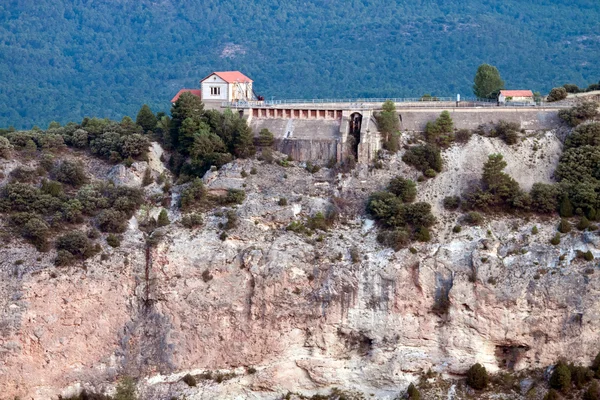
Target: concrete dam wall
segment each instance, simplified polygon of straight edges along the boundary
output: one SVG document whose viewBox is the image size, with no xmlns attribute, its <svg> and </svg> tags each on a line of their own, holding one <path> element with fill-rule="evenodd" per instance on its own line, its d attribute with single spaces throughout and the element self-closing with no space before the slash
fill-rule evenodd
<svg viewBox="0 0 600 400">
<path fill-rule="evenodd" d="M 372 110 L 358 109 L 335 110 L 279 109 L 251 109 L 244 112 L 255 135 L 265 128 L 274 133 L 276 149 L 300 161 L 308 161 L 327 162 L 333 158 L 340 162 L 350 156 L 356 158 L 359 163 L 368 163 L 381 147 L 381 140 Z M 401 131 L 424 131 L 427 122 L 436 120 L 444 109 L 449 111 L 456 129 L 474 129 L 483 124 L 494 124 L 502 120 L 517 123 L 523 130 L 549 130 L 560 125 L 561 121 L 558 117 L 558 110 L 550 108 L 510 108 L 506 107 L 466 108 L 412 108 L 397 108 L 400 121 Z M 362 120 L 358 145 L 350 132 L 350 119 L 360 113 Z"/>
</svg>

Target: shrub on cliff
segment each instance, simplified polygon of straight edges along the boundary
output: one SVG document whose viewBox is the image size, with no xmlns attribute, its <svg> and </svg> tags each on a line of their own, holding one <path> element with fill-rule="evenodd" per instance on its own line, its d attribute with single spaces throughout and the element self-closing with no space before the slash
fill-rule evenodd
<svg viewBox="0 0 600 400">
<path fill-rule="evenodd" d="M 444 208 L 448 210 L 457 210 L 460 206 L 461 200 L 459 196 L 446 196 L 443 201 Z"/>
<path fill-rule="evenodd" d="M 426 141 L 442 148 L 447 148 L 454 142 L 455 138 L 453 131 L 454 127 L 453 122 L 448 111 L 443 111 L 439 117 L 433 122 L 429 122 L 426 124 L 425 133 Z"/>
<path fill-rule="evenodd" d="M 583 400 L 600 400 L 600 386 L 597 381 L 593 381 L 586 391 L 585 391 L 583 396 Z"/>
<path fill-rule="evenodd" d="M 442 172 L 442 160 L 440 150 L 437 146 L 430 144 L 424 144 L 426 145 L 411 146 L 405 153 L 402 158 L 404 162 L 416 168 L 422 172 L 424 172 L 431 169 L 437 172 Z"/>
<path fill-rule="evenodd" d="M 484 366 L 478 363 L 471 366 L 467 372 L 467 377 L 466 381 L 467 385 L 474 389 L 478 390 L 482 390 L 486 388 L 489 380 L 487 372 Z"/>
<path fill-rule="evenodd" d="M 159 214 L 158 216 L 157 223 L 158 227 L 161 227 L 166 226 L 170 224 L 170 221 L 168 217 L 167 211 L 164 209 L 162 209 Z"/>
<path fill-rule="evenodd" d="M 550 387 L 561 391 L 565 393 L 569 391 L 571 386 L 571 373 L 567 365 L 562 362 L 556 363 L 556 365 L 551 375 L 549 382 Z"/>
<path fill-rule="evenodd" d="M 570 134 L 565 141 L 565 148 L 572 148 L 579 147 L 587 145 L 592 146 L 600 146 L 600 122 L 595 122 L 593 123 L 585 124 L 577 126 Z"/>
<path fill-rule="evenodd" d="M 195 178 L 189 186 L 182 190 L 180 200 L 180 208 L 183 210 L 187 210 L 202 203 L 206 198 L 206 190 L 202 181 L 200 178 Z"/>
<path fill-rule="evenodd" d="M 558 231 L 561 233 L 567 233 L 571 232 L 572 227 L 569 221 L 563 218 L 562 218 L 558 226 Z"/>
<path fill-rule="evenodd" d="M 415 200 L 417 192 L 415 182 L 409 179 L 406 179 L 400 176 L 397 176 L 390 181 L 387 188 L 387 191 L 394 194 L 404 202 L 407 203 L 412 202 Z"/>
<path fill-rule="evenodd" d="M 379 131 L 383 136 L 383 148 L 394 153 L 398 150 L 398 137 L 400 128 L 399 119 L 394 102 L 388 100 L 383 103 L 381 112 L 375 114 L 375 117 Z"/>
<path fill-rule="evenodd" d="M 592 119 L 598 116 L 598 104 L 592 101 L 588 101 L 568 109 L 559 110 L 558 115 L 564 121 L 571 126 L 576 126 L 586 121 L 587 120 Z"/>
<path fill-rule="evenodd" d="M 13 147 L 8 139 L 2 136 L 0 136 L 0 158 L 8 159 L 11 155 L 11 154 Z"/>
<path fill-rule="evenodd" d="M 67 251 L 76 258 L 84 259 L 94 254 L 94 248 L 87 235 L 79 231 L 73 231 L 60 236 L 55 243 L 57 250 Z"/>
<path fill-rule="evenodd" d="M 420 400 L 421 398 L 420 392 L 418 390 L 414 385 L 415 384 L 411 383 L 408 388 L 407 391 L 407 395 L 409 400 Z"/>
<path fill-rule="evenodd" d="M 57 181 L 71 185 L 75 187 L 78 187 L 84 184 L 87 180 L 87 176 L 82 163 L 65 160 L 59 163 L 54 169 L 53 173 Z"/>
<path fill-rule="evenodd" d="M 518 143 L 518 136 L 519 126 L 517 123 L 509 122 L 501 120 L 496 124 L 495 129 L 496 133 L 506 144 L 511 145 Z"/>
<path fill-rule="evenodd" d="M 544 397 L 543 400 L 561 400 L 562 398 L 556 390 L 552 389 L 550 389 Z"/>
</svg>

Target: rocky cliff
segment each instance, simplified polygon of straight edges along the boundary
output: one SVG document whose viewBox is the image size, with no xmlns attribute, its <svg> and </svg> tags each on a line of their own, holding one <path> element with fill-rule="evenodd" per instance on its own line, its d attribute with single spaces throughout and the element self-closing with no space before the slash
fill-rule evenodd
<svg viewBox="0 0 600 400">
<path fill-rule="evenodd" d="M 222 235 L 227 218 L 222 206 L 203 213 L 204 225 L 193 229 L 182 227 L 176 202 L 181 188 L 175 185 L 173 206 L 169 209 L 170 225 L 158 229 L 151 247 L 137 224 L 143 213 L 158 214 L 158 209 L 142 209 L 131 219 L 120 248 L 107 247 L 81 265 L 54 267 L 54 253 L 41 253 L 16 238 L 0 247 L 0 384 L 3 398 L 54 399 L 87 391 L 113 393 L 118 376 L 134 376 L 142 399 L 281 399 L 288 391 L 306 395 L 328 392 L 336 386 L 368 398 L 393 399 L 429 371 L 430 398 L 467 398 L 470 394 L 452 381 L 477 361 L 491 372 L 533 370 L 553 364 L 560 357 L 587 364 L 597 354 L 600 311 L 598 263 L 577 257 L 578 249 L 600 258 L 600 237 L 597 232 L 571 232 L 555 247 L 548 242 L 556 230 L 557 218 L 528 216 L 488 215 L 481 226 L 464 226 L 459 234 L 452 231 L 462 215 L 442 208 L 443 196 L 457 194 L 479 177 L 487 154 L 501 152 L 508 163 L 506 171 L 527 190 L 534 182 L 550 182 L 562 147 L 556 131 L 533 133 L 511 148 L 498 139 L 475 136 L 467 145 L 455 145 L 444 152 L 444 172 L 418 185 L 418 199 L 432 203 L 437 220 L 430 243 L 419 243 L 396 252 L 377 243 L 377 226 L 363 214 L 368 194 L 385 186 L 390 178 L 399 174 L 416 179 L 418 172 L 401 162 L 401 154 L 385 158 L 382 170 L 361 166 L 347 174 L 324 168 L 312 175 L 297 163 L 286 167 L 255 160 L 235 161 L 203 177 L 207 188 L 214 193 L 233 188 L 246 190 L 246 200 L 236 208 L 237 225 Z M 339 219 L 329 231 L 308 235 L 284 229 L 293 221 L 301 221 L 334 205 L 339 212 Z M 120 184 L 139 185 L 146 166 L 138 162 L 129 168 L 88 168 L 91 174 L 105 174 Z M 510 389 L 504 398 L 523 398 L 535 381 L 521 382 L 524 390 Z M 154 146 L 149 165 L 159 171 L 160 149 Z M 180 381 L 186 373 L 200 380 L 195 388 Z M 1 165 L 5 177 L 19 163 L 7 162 Z M 543 391 L 532 390 L 527 398 L 539 398 Z M 158 190 L 153 183 L 146 191 Z"/>
</svg>

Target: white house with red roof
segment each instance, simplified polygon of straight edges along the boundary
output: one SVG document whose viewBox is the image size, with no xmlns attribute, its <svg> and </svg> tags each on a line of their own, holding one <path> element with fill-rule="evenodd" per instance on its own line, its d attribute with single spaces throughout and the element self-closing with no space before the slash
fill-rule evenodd
<svg viewBox="0 0 600 400">
<path fill-rule="evenodd" d="M 252 87 L 253 81 L 239 71 L 225 71 L 223 72 L 214 72 L 209 75 L 200 81 L 202 99 L 205 104 L 216 103 L 220 104 L 226 102 L 248 101 L 253 99 L 254 95 Z"/>
<path fill-rule="evenodd" d="M 501 90 L 498 97 L 498 102 L 502 104 L 509 102 L 520 103 L 528 103 L 535 104 L 535 99 L 532 90 Z"/>
<path fill-rule="evenodd" d="M 238 71 L 223 71 L 221 72 L 214 72 L 209 75 L 200 81 L 200 89 L 182 89 L 172 98 L 171 103 L 175 103 L 184 92 L 188 92 L 201 98 L 207 109 L 213 109 L 220 108 L 223 102 L 230 102 L 249 101 L 254 99 L 253 85 L 253 81 L 242 73 Z"/>
</svg>

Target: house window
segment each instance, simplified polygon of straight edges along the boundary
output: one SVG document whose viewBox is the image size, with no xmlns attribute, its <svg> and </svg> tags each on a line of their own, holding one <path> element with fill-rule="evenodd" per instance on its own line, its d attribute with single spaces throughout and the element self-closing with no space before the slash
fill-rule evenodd
<svg viewBox="0 0 600 400">
<path fill-rule="evenodd" d="M 220 95 L 220 87 L 210 87 L 211 95 L 216 95 L 216 96 Z"/>
</svg>

